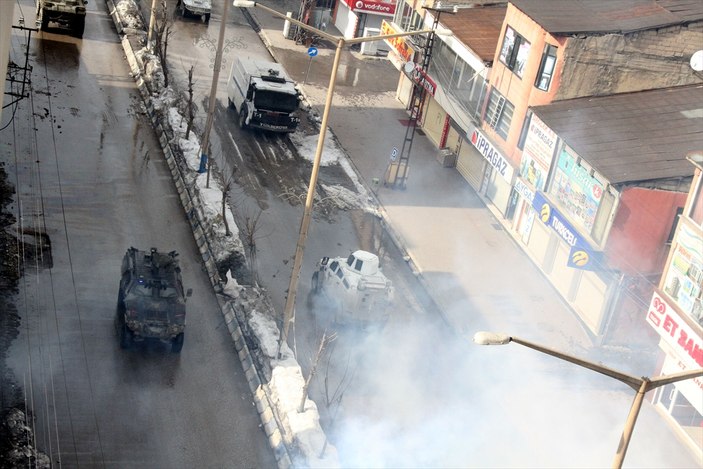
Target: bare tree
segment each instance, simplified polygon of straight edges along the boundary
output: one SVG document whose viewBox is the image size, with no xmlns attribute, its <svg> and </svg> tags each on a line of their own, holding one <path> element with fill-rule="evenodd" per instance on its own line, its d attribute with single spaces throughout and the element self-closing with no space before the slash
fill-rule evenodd
<svg viewBox="0 0 703 469">
<path fill-rule="evenodd" d="M 337 336 L 336 332 L 329 334 L 326 330 L 323 334 L 319 343 L 318 349 L 315 355 L 312 359 L 312 365 L 309 373 L 305 381 L 302 392 L 301 400 L 297 411 L 300 413 L 304 411 L 304 405 L 308 395 L 309 386 L 316 373 L 317 367 L 322 356 L 325 350 L 330 343 L 335 340 Z"/>
<path fill-rule="evenodd" d="M 185 137 L 185 139 L 189 139 L 189 135 L 192 129 L 196 113 L 196 108 L 195 104 L 193 100 L 194 90 L 194 82 L 193 78 L 194 70 L 194 65 L 192 65 L 188 71 L 188 86 L 187 90 L 188 94 L 188 99 L 186 105 L 187 127 Z"/>
<path fill-rule="evenodd" d="M 341 404 L 344 394 L 349 387 L 358 366 L 358 362 L 352 370 L 350 368 L 352 357 L 351 353 L 347 355 L 347 361 L 341 378 L 332 392 L 330 393 L 331 387 L 329 382 L 330 374 L 330 368 L 336 344 L 333 344 L 329 352 L 325 369 L 324 384 L 325 407 L 328 409 L 329 421 L 330 426 L 334 426 Z M 321 451 L 320 456 L 322 458 L 326 450 L 328 441 L 325 438 L 325 442 Z"/>
<path fill-rule="evenodd" d="M 169 76 L 166 58 L 167 58 L 168 39 L 172 33 L 172 20 L 167 13 L 168 9 L 166 0 L 161 0 L 160 4 L 156 13 L 155 18 L 154 52 L 157 56 L 161 64 L 164 77 L 164 86 L 168 86 L 169 82 Z"/>
<path fill-rule="evenodd" d="M 260 218 L 263 212 L 260 207 L 255 214 L 251 215 L 247 213 L 244 214 L 243 241 L 245 245 L 247 255 L 254 284 L 258 284 L 257 263 L 257 240 L 260 236 L 259 232 L 261 227 L 260 222 Z"/>
</svg>

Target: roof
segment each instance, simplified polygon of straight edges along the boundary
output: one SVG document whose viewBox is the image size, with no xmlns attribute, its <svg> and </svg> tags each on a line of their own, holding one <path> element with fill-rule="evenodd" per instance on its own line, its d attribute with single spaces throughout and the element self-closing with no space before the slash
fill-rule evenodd
<svg viewBox="0 0 703 469">
<path fill-rule="evenodd" d="M 686 160 L 686 154 L 691 151 L 703 149 L 703 85 L 687 86 L 560 101 L 544 106 L 538 106 L 531 108 L 537 116 L 595 169 L 613 184 L 692 176 L 695 167 Z"/>
<path fill-rule="evenodd" d="M 552 34 L 598 33 L 623 33 L 675 25 L 680 25 L 703 20 L 703 1 L 698 0 L 537 0 L 511 0 L 512 4 Z"/>
<path fill-rule="evenodd" d="M 471 8 L 459 8 L 455 14 L 442 12 L 439 18 L 442 25 L 451 31 L 456 38 L 471 49 L 485 63 L 492 62 L 497 48 L 501 30 L 507 9 L 507 4 L 492 6 L 478 6 Z"/>
</svg>

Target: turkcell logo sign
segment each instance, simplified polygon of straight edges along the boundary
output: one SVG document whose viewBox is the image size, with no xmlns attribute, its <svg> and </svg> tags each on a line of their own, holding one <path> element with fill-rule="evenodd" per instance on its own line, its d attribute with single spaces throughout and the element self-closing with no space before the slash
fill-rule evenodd
<svg viewBox="0 0 703 469">
<path fill-rule="evenodd" d="M 472 134 L 470 140 L 471 142 L 482 155 L 501 175 L 508 183 L 512 183 L 513 168 L 503 156 L 477 128 Z"/>
<path fill-rule="evenodd" d="M 532 202 L 532 206 L 537 213 L 540 220 L 546 225 L 553 229 L 571 248 L 567 265 L 570 267 L 587 270 L 596 270 L 598 267 L 597 257 L 599 253 L 595 252 L 566 219 L 546 200 L 541 192 L 535 192 Z"/>
</svg>

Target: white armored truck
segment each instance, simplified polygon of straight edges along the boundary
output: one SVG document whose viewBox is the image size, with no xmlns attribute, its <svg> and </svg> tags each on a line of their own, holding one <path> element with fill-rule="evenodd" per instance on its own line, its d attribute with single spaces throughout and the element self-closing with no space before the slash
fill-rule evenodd
<svg viewBox="0 0 703 469">
<path fill-rule="evenodd" d="M 333 320 L 336 324 L 358 326 L 384 326 L 389 316 L 388 310 L 393 300 L 394 289 L 392 283 L 383 273 L 380 268 L 378 256 L 367 251 L 357 250 L 346 258 L 342 257 L 333 258 L 323 257 L 312 277 L 312 293 L 317 296 L 321 296 L 325 301 L 321 309 L 328 311 L 333 315 Z"/>
<path fill-rule="evenodd" d="M 228 80 L 227 87 L 229 106 L 234 107 L 238 114 L 238 122 L 240 127 L 258 129 L 275 132 L 291 132 L 295 131 L 300 121 L 297 112 L 299 105 L 299 94 L 294 82 L 287 74 L 281 65 L 275 62 L 246 58 L 237 58 L 233 63 Z"/>
</svg>

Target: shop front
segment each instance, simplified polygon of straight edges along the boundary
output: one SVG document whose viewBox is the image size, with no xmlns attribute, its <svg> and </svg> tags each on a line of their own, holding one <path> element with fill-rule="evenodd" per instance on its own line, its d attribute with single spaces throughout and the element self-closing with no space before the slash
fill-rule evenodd
<svg viewBox="0 0 703 469">
<path fill-rule="evenodd" d="M 678 310 L 674 302 L 669 302 L 664 292 L 655 291 L 647 311 L 647 322 L 661 338 L 659 345 L 665 356 L 661 374 L 666 375 L 703 368 L 703 339 L 684 318 L 686 314 Z M 652 400 L 659 410 L 667 416 L 673 426 L 699 455 L 703 453 L 703 376 L 673 383 L 657 389 Z"/>
<path fill-rule="evenodd" d="M 614 273 L 600 268 L 601 255 L 592 246 L 573 226 L 550 199 L 542 192 L 532 192 L 523 179 L 517 179 L 516 186 L 524 199 L 532 198 L 531 206 L 524 204 L 517 212 L 517 231 L 526 251 L 593 334 L 599 336 L 605 324 L 607 308 L 617 279 Z"/>
<path fill-rule="evenodd" d="M 505 217 L 512 189 L 512 182 L 515 169 L 509 160 L 503 156 L 488 138 L 476 127 L 471 134 L 470 141 L 473 146 L 473 150 L 478 152 L 483 158 L 486 164 L 482 165 L 482 174 L 478 175 L 481 182 L 478 191 L 486 196 L 500 212 Z M 471 175 L 473 179 L 477 175 Z"/>
<path fill-rule="evenodd" d="M 337 8 L 334 17 L 334 25 L 342 34 L 347 39 L 364 36 L 366 31 L 373 31 L 376 36 L 381 29 L 385 18 L 393 18 L 396 8 L 396 0 L 387 0 L 383 1 L 375 0 L 340 0 L 337 4 Z"/>
</svg>

